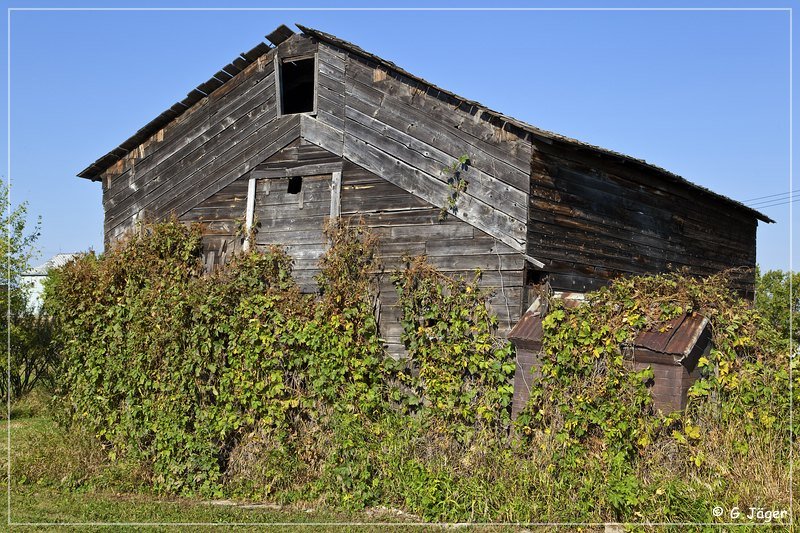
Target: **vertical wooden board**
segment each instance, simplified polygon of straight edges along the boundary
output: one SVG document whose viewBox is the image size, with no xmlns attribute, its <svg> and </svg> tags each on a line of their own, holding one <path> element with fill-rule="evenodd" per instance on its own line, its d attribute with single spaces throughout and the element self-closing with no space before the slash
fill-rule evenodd
<svg viewBox="0 0 800 533">
<path fill-rule="evenodd" d="M 338 218 L 341 210 L 341 186 L 342 172 L 334 172 L 332 175 L 331 196 L 330 218 Z"/>
<path fill-rule="evenodd" d="M 344 62 L 343 57 L 328 46 L 320 43 L 318 47 L 318 77 L 316 94 L 317 98 L 317 118 L 330 126 L 339 130 L 344 130 L 344 111 L 345 101 L 344 78 Z"/>
</svg>

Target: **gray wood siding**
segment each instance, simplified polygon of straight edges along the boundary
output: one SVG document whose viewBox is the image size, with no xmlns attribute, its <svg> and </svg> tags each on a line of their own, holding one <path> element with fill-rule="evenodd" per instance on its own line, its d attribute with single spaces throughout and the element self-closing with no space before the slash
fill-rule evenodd
<svg viewBox="0 0 800 533">
<path fill-rule="evenodd" d="M 528 233 L 528 248 L 546 262 L 554 288 L 580 290 L 594 288 L 621 274 L 656 273 L 686 267 L 693 275 L 706 275 L 733 267 L 755 267 L 756 222 L 754 218 L 701 193 L 648 174 L 610 162 L 598 162 L 574 151 L 560 150 L 551 146 L 540 146 L 533 155 Z M 752 274 L 738 277 L 738 286 L 745 290 L 752 289 Z"/>
<path fill-rule="evenodd" d="M 456 217 L 495 235 L 506 244 L 520 251 L 525 249 L 530 141 L 501 130 L 465 109 L 457 109 L 451 104 L 419 90 L 414 83 L 369 64 L 366 60 L 326 44 L 319 44 L 321 79 L 338 90 L 343 90 L 344 101 L 339 97 L 326 99 L 317 120 L 330 128 L 342 132 L 342 154 L 348 159 L 436 206 L 444 205 L 451 192 L 444 169 L 463 155 L 470 155 L 471 166 L 464 176 L 468 183 L 467 189 L 458 199 Z"/>
<path fill-rule="evenodd" d="M 283 57 L 315 52 L 317 46 L 307 37 L 296 35 L 261 57 L 223 85 L 204 98 L 105 172 L 103 176 L 106 244 L 110 243 L 131 226 L 134 217 L 163 218 L 172 214 L 179 216 L 243 175 L 256 165 L 299 136 L 300 116 L 290 115 L 277 120 L 274 56 Z"/>
<path fill-rule="evenodd" d="M 180 221 L 201 223 L 203 232 L 204 263 L 207 271 L 224 264 L 241 248 L 242 240 L 240 233 L 240 227 L 243 223 L 245 214 L 247 193 L 247 179 L 239 179 L 230 184 L 189 210 L 180 217 Z"/>
<path fill-rule="evenodd" d="M 319 45 L 318 54 L 317 114 L 318 118 L 325 123 L 340 131 L 344 131 L 345 87 L 344 81 L 345 71 L 345 54 L 325 45 Z"/>
<path fill-rule="evenodd" d="M 500 333 L 505 334 L 519 318 L 522 295 L 524 260 L 519 253 L 480 230 L 452 216 L 443 222 L 439 222 L 439 208 L 356 165 L 346 161 L 342 173 L 341 216 L 357 221 L 361 220 L 380 237 L 379 251 L 384 270 L 379 285 L 381 335 L 387 341 L 391 354 L 400 355 L 404 352 L 400 341 L 401 327 L 396 291 L 390 280 L 390 272 L 404 267 L 403 256 L 427 255 L 432 265 L 449 274 L 472 277 L 476 269 L 482 270 L 482 285 L 494 292 L 489 304 L 498 316 Z"/>
<path fill-rule="evenodd" d="M 476 268 L 483 272 L 482 284 L 494 292 L 491 303 L 505 334 L 524 311 L 526 267 L 522 254 L 541 260 L 555 290 L 591 290 L 622 274 L 655 273 L 683 267 L 698 276 L 737 266 L 754 267 L 756 220 L 752 215 L 696 188 L 670 180 L 629 160 L 625 165 L 607 154 L 504 125 L 496 116 L 363 56 L 296 34 L 239 72 L 105 171 L 102 176 L 106 245 L 112 242 L 138 219 L 162 219 L 172 215 L 204 224 L 207 269 L 223 263 L 242 245 L 238 230 L 245 213 L 248 178 L 257 178 L 255 203 L 256 247 L 281 244 L 294 259 L 295 276 L 306 291 L 314 291 L 319 259 L 327 246 L 321 227 L 331 212 L 331 173 L 342 171 L 340 216 L 363 220 L 381 239 L 380 252 L 386 271 L 380 280 L 381 328 L 393 354 L 402 354 L 397 298 L 387 272 L 402 267 L 402 256 L 426 254 L 433 265 L 448 273 L 471 276 Z M 279 116 L 275 67 L 284 59 L 315 55 L 317 68 L 315 113 Z M 471 163 L 462 176 L 468 187 L 458 197 L 455 212 L 440 222 L 439 210 L 453 193 L 445 169 L 466 154 Z M 287 192 L 290 176 L 304 176 L 301 194 Z M 743 275 L 737 280 L 742 290 L 752 290 L 753 276 Z"/>
<path fill-rule="evenodd" d="M 280 245 L 293 259 L 293 275 L 304 292 L 316 292 L 316 283 L 313 276 L 319 273 L 318 263 L 327 248 L 327 241 L 323 233 L 323 225 L 330 216 L 331 200 L 331 175 L 302 176 L 302 187 L 299 193 L 293 194 L 288 192 L 290 178 L 267 178 L 256 180 L 255 212 L 256 244 L 262 250 L 271 245 Z"/>
</svg>

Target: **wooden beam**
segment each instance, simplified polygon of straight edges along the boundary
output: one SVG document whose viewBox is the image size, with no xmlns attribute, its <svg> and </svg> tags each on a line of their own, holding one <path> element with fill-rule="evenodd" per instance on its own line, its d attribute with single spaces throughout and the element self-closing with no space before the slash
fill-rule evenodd
<svg viewBox="0 0 800 533">
<path fill-rule="evenodd" d="M 307 176 L 332 173 L 337 172 L 341 173 L 342 165 L 341 161 L 333 163 L 325 163 L 306 165 L 289 168 L 263 169 L 255 169 L 250 173 L 258 179 L 267 178 L 280 178 L 300 176 Z"/>
<path fill-rule="evenodd" d="M 282 24 L 274 30 L 269 34 L 265 37 L 276 46 L 277 46 L 295 34 L 292 30 L 285 25 Z"/>
<path fill-rule="evenodd" d="M 331 194 L 331 199 L 330 218 L 337 218 L 340 216 L 341 204 L 341 196 L 342 174 L 341 170 L 332 173 Z"/>
<path fill-rule="evenodd" d="M 545 265 L 544 263 L 526 254 L 522 254 L 526 261 L 530 262 L 532 264 L 536 267 L 540 269 L 543 269 Z"/>
<path fill-rule="evenodd" d="M 282 92 L 281 77 L 280 60 L 277 53 L 273 54 L 274 68 L 274 81 L 276 101 L 276 106 L 277 110 L 276 114 L 277 118 L 282 116 Z"/>
<path fill-rule="evenodd" d="M 255 195 L 256 191 L 256 177 L 250 177 L 248 181 L 248 188 L 246 205 L 245 224 L 245 240 L 243 244 L 243 250 L 248 252 L 250 245 L 250 234 L 253 226 L 254 218 Z"/>
</svg>

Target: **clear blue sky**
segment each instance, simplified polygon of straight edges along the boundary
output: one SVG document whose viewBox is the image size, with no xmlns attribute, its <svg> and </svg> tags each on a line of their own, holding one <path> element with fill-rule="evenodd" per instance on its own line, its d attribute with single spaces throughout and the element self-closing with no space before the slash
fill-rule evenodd
<svg viewBox="0 0 800 533">
<path fill-rule="evenodd" d="M 251 48 L 279 24 L 299 22 L 347 39 L 438 85 L 537 126 L 647 160 L 724 195 L 741 200 L 789 192 L 789 13 L 785 11 L 639 11 L 337 12 L 331 11 L 264 11 L 11 11 L 11 153 L 12 203 L 27 201 L 31 213 L 42 216 L 42 260 L 56 253 L 102 248 L 101 184 L 74 177 L 76 173 L 113 148 L 240 53 Z M 759 226 L 758 261 L 763 268 L 789 268 L 789 204 L 763 209 L 777 224 Z M 5 7 L 64 6 L 68 3 L 5 2 Z M 197 7 L 221 5 L 199 0 L 191 4 L 141 3 L 137 5 Z M 695 6 L 761 6 L 757 3 L 691 3 Z M 6 150 L 2 150 L 0 173 L 8 175 Z M 638 1 L 605 6 L 654 6 Z M 82 1 L 74 6 L 120 6 Z M 278 5 L 312 5 L 286 1 Z M 476 6 L 470 2 L 445 5 Z"/>
</svg>

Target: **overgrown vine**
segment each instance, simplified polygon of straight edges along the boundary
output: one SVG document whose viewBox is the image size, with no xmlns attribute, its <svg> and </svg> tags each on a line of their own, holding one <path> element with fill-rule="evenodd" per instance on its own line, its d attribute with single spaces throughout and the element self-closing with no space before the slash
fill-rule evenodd
<svg viewBox="0 0 800 533">
<path fill-rule="evenodd" d="M 469 169 L 470 163 L 470 159 L 469 155 L 465 154 L 461 156 L 448 167 L 444 168 L 443 172 L 447 178 L 447 183 L 450 191 L 445 199 L 444 205 L 440 208 L 438 220 L 441 222 L 446 220 L 449 213 L 457 213 L 457 206 L 460 195 L 466 191 L 468 183 L 463 177 L 463 173 Z"/>
</svg>

